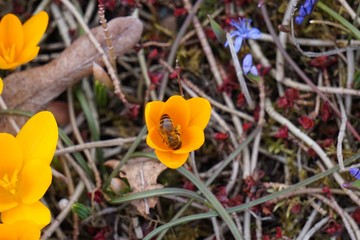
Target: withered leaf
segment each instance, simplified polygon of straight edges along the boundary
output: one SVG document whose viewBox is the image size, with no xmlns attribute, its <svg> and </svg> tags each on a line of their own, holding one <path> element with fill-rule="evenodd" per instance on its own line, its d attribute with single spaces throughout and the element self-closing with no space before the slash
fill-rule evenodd
<svg viewBox="0 0 360 240">
<path fill-rule="evenodd" d="M 127 179 L 129 183 L 133 193 L 146 191 L 154 189 L 163 188 L 163 185 L 157 183 L 157 178 L 167 167 L 160 162 L 152 159 L 146 158 L 135 158 L 128 161 L 126 165 L 123 166 L 120 172 L 120 177 Z M 149 214 L 150 208 L 154 208 L 158 201 L 158 198 L 146 198 L 148 199 L 132 201 L 131 204 L 136 207 L 139 212 L 143 215 Z M 110 160 L 105 163 L 106 166 L 115 167 L 119 161 L 114 160 Z"/>
<path fill-rule="evenodd" d="M 82 36 L 63 51 L 59 57 L 47 64 L 11 74 L 4 79 L 4 87 L 2 96 L 10 109 L 19 109 L 30 112 L 36 112 L 45 108 L 48 103 L 84 77 L 92 73 L 93 61 L 103 67 L 102 57 L 98 52 L 87 36 Z M 112 36 L 113 44 L 113 48 L 115 56 L 120 56 L 132 49 L 141 37 L 143 26 L 140 20 L 133 17 L 119 17 L 108 22 L 109 31 Z M 107 54 L 108 50 L 103 29 L 99 26 L 91 30 L 103 49 Z M 12 130 L 5 118 L 0 118 L 0 128 L 6 132 L 11 132 Z M 25 122 L 26 118 L 23 117 L 13 116 L 20 126 Z"/>
</svg>

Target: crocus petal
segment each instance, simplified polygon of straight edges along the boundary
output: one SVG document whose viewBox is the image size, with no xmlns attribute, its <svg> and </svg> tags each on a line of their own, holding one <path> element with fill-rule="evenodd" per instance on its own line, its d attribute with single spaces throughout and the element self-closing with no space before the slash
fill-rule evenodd
<svg viewBox="0 0 360 240">
<path fill-rule="evenodd" d="M 188 100 L 187 101 L 190 108 L 190 119 L 189 126 L 196 126 L 203 130 L 207 125 L 209 121 L 211 114 L 211 107 L 210 103 L 207 99 L 203 98 L 192 98 Z"/>
<path fill-rule="evenodd" d="M 14 196 L 9 193 L 9 192 L 2 188 L 0 188 L 0 200 L 1 198 L 0 205 L 0 212 L 2 212 L 15 207 L 19 204 L 18 203 L 14 198 Z"/>
<path fill-rule="evenodd" d="M 11 180 L 14 176 L 16 180 L 17 175 L 21 168 L 23 163 L 23 155 L 20 146 L 16 140 L 12 135 L 5 133 L 0 133 L 0 180 L 7 179 Z M 14 207 L 18 205 L 14 195 L 9 191 L 14 189 L 6 189 L 7 185 L 4 181 L 4 187 L 0 182 L 0 212 L 7 210 Z M 16 182 L 13 183 L 16 184 Z M 13 186 L 16 187 L 16 185 Z"/>
<path fill-rule="evenodd" d="M 1 76 L 0 78 L 0 95 L 2 93 L 3 87 L 3 82 Z"/>
<path fill-rule="evenodd" d="M 0 179 L 6 174 L 11 175 L 16 170 L 20 170 L 23 164 L 23 155 L 21 147 L 17 141 L 16 141 L 15 137 L 9 134 L 5 133 L 0 133 Z M 12 176 L 7 176 L 10 177 Z"/>
<path fill-rule="evenodd" d="M 43 163 L 50 164 L 55 151 L 56 146 L 58 137 L 58 129 L 56 121 L 52 113 L 47 111 L 43 111 L 38 113 L 28 120 L 22 128 L 18 134 L 16 138 L 20 143 L 24 152 L 24 158 L 25 160 L 24 164 L 28 164 L 26 161 L 39 161 Z"/>
<path fill-rule="evenodd" d="M 40 49 L 40 47 L 35 46 L 33 47 L 29 47 L 25 48 L 19 56 L 16 63 L 15 61 L 14 64 L 18 66 L 19 65 L 27 63 L 33 59 L 37 56 Z"/>
<path fill-rule="evenodd" d="M 0 224 L 0 240 L 18 240 L 17 233 L 18 230 L 12 225 L 8 224 Z"/>
<path fill-rule="evenodd" d="M 31 221 L 19 221 L 12 224 L 0 224 L 0 240 L 35 240 L 40 239 L 40 230 L 38 226 Z"/>
<path fill-rule="evenodd" d="M 166 151 L 171 150 L 164 142 L 158 131 L 157 127 L 153 127 L 155 128 L 150 129 L 148 135 L 146 139 L 146 141 L 149 147 L 155 149 L 163 151 Z"/>
<path fill-rule="evenodd" d="M 174 169 L 178 168 L 183 165 L 186 161 L 188 157 L 189 153 L 180 154 L 176 154 L 172 152 L 164 152 L 156 150 L 155 149 L 155 153 L 159 160 L 165 165 L 170 168 Z"/>
<path fill-rule="evenodd" d="M 186 100 L 182 97 L 178 95 L 176 95 L 171 97 L 166 101 L 164 106 L 161 112 L 161 115 L 166 113 L 170 116 L 175 126 L 176 125 L 180 125 L 182 129 L 188 125 L 190 117 L 190 111 L 189 106 Z M 160 123 L 160 118 L 159 121 Z"/>
<path fill-rule="evenodd" d="M 25 40 L 25 46 L 24 48 L 30 47 L 38 45 L 42 37 L 46 30 L 48 23 L 49 18 L 47 13 L 44 11 L 42 11 L 37 14 L 31 17 L 29 20 L 25 22 L 23 28 Z"/>
<path fill-rule="evenodd" d="M 179 149 L 174 151 L 175 154 L 183 154 L 199 149 L 203 144 L 205 140 L 204 135 L 203 129 L 198 127 L 199 126 L 191 126 L 183 130 L 181 134 L 182 143 L 182 147 Z"/>
<path fill-rule="evenodd" d="M 2 55 L 2 52 L 0 48 L 0 69 L 9 69 L 8 66 L 9 65 Z"/>
<path fill-rule="evenodd" d="M 4 47 L 5 48 L 1 50 L 9 50 L 13 45 L 15 48 L 15 52 L 13 52 L 17 55 L 22 51 L 24 43 L 24 38 L 23 27 L 18 17 L 12 14 L 6 14 L 2 19 L 0 23 L 0 38 Z M 9 54 L 5 52 L 0 52 L 2 56 L 6 56 Z M 12 59 L 10 60 L 14 60 L 16 59 Z M 8 60 L 10 59 L 5 59 Z"/>
<path fill-rule="evenodd" d="M 32 221 L 18 221 L 11 225 L 13 229 L 16 229 L 17 231 L 17 240 L 21 240 L 40 239 L 40 233 L 41 235 L 40 228 Z"/>
<path fill-rule="evenodd" d="M 148 103 L 147 103 L 145 107 L 145 121 L 148 129 L 152 129 L 154 127 L 159 125 L 161 116 L 160 113 L 165 104 L 164 102 L 158 101 L 153 101 Z"/>
<path fill-rule="evenodd" d="M 40 163 L 40 161 L 36 161 L 32 162 L 28 162 L 24 167 L 21 173 L 18 189 L 19 194 L 21 194 L 21 199 L 24 204 L 32 204 L 39 200 L 44 195 L 51 183 L 52 179 L 52 174 L 51 169 L 49 165 L 45 163 Z"/>
<path fill-rule="evenodd" d="M 1 218 L 2 222 L 8 224 L 12 224 L 18 221 L 26 220 L 33 221 L 40 229 L 44 227 L 51 222 L 51 215 L 49 209 L 43 204 L 39 201 L 38 201 L 33 204 L 29 205 L 21 204 L 18 206 L 9 210 L 2 212 Z"/>
</svg>

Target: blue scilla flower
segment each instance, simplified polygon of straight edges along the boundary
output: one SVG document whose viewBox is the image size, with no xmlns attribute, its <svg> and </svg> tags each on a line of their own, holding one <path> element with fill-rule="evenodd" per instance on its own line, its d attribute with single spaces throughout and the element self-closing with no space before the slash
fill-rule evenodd
<svg viewBox="0 0 360 240">
<path fill-rule="evenodd" d="M 253 65 L 253 61 L 252 56 L 251 54 L 248 54 L 244 57 L 242 66 L 244 74 L 246 75 L 250 72 L 252 75 L 257 76 L 258 76 L 258 72 L 256 66 Z"/>
<path fill-rule="evenodd" d="M 317 1 L 318 0 L 305 0 L 303 4 L 299 7 L 299 11 L 298 16 L 295 17 L 295 21 L 298 25 L 302 24 L 303 20 L 304 20 L 305 16 L 310 15 L 313 10 L 314 7 Z"/>
<path fill-rule="evenodd" d="M 234 43 L 234 48 L 237 53 L 240 49 L 242 45 L 243 40 L 246 39 L 256 39 L 260 38 L 261 34 L 260 30 L 254 27 L 253 29 L 251 26 L 251 20 L 246 18 L 243 19 L 239 18 L 239 22 L 235 21 L 236 20 L 231 20 L 230 24 L 236 28 L 236 29 L 229 33 L 232 38 L 235 38 Z M 228 41 L 226 41 L 224 45 L 226 48 L 228 45 Z"/>
<path fill-rule="evenodd" d="M 360 179 L 360 170 L 357 168 L 350 168 L 349 172 L 350 172 L 351 175 L 358 179 Z"/>
</svg>

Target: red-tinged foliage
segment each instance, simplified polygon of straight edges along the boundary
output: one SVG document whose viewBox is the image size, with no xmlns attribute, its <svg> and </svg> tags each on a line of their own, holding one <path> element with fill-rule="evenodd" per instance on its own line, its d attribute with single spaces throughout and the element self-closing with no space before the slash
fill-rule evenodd
<svg viewBox="0 0 360 240">
<path fill-rule="evenodd" d="M 137 3 L 136 0 L 120 0 L 120 3 L 125 6 L 134 7 L 138 4 Z"/>
<path fill-rule="evenodd" d="M 269 203 L 270 202 L 267 202 L 261 205 L 261 211 L 263 215 L 268 216 L 272 215 L 273 211 L 274 205 Z"/>
<path fill-rule="evenodd" d="M 149 52 L 148 57 L 148 59 L 154 59 L 158 58 L 159 54 L 159 52 L 157 48 L 153 49 Z"/>
<path fill-rule="evenodd" d="M 222 85 L 219 86 L 218 89 L 219 92 L 223 92 L 227 94 L 229 96 L 231 96 L 233 91 L 239 89 L 239 85 L 235 82 L 227 78 L 223 81 Z"/>
<path fill-rule="evenodd" d="M 328 138 L 318 141 L 319 145 L 323 148 L 327 148 L 334 144 L 334 139 L 330 138 Z"/>
<path fill-rule="evenodd" d="M 177 17 L 182 16 L 187 14 L 187 10 L 184 8 L 175 8 L 174 12 L 174 16 Z"/>
<path fill-rule="evenodd" d="M 324 232 L 331 236 L 335 236 L 340 234 L 341 233 L 343 229 L 342 225 L 338 223 L 334 220 L 330 220 L 330 221 L 326 227 L 324 228 Z"/>
<path fill-rule="evenodd" d="M 129 104 L 128 107 L 128 115 L 131 119 L 135 119 L 134 120 L 138 118 L 139 113 L 140 109 L 140 105 L 138 104 Z"/>
<path fill-rule="evenodd" d="M 263 235 L 262 240 L 270 240 L 271 239 L 269 235 Z"/>
<path fill-rule="evenodd" d="M 301 204 L 299 203 L 294 204 L 291 208 L 290 211 L 292 214 L 298 214 L 300 213 L 302 208 L 301 209 Z"/>
<path fill-rule="evenodd" d="M 308 156 L 312 158 L 316 157 L 317 155 L 315 151 L 311 148 L 310 147 L 307 151 Z"/>
<path fill-rule="evenodd" d="M 209 39 L 214 40 L 216 39 L 216 36 L 214 32 L 211 28 L 207 27 L 209 28 L 206 28 L 204 29 L 206 37 Z"/>
<path fill-rule="evenodd" d="M 101 203 L 104 201 L 104 197 L 102 192 L 99 190 L 94 191 L 96 192 L 88 192 L 88 196 L 90 199 L 91 200 L 95 201 L 95 202 L 100 204 Z"/>
<path fill-rule="evenodd" d="M 325 56 L 321 56 L 313 59 L 309 62 L 309 65 L 313 67 L 324 69 L 328 67 L 337 62 L 337 59 L 335 57 Z"/>
<path fill-rule="evenodd" d="M 315 123 L 313 119 L 309 118 L 310 117 L 303 115 L 305 116 L 303 116 L 299 118 L 298 117 L 298 121 L 302 126 L 305 130 L 308 130 L 314 127 Z"/>
<path fill-rule="evenodd" d="M 282 238 L 283 234 L 282 235 L 282 230 L 280 226 L 276 227 L 275 228 L 276 233 L 275 236 L 277 238 Z"/>
<path fill-rule="evenodd" d="M 237 206 L 243 204 L 243 200 L 244 200 L 242 195 L 236 195 L 236 196 L 230 199 L 229 198 L 228 205 L 230 207 Z"/>
<path fill-rule="evenodd" d="M 196 190 L 196 187 L 191 181 L 185 180 L 183 186 L 183 188 L 187 190 L 194 191 Z"/>
<path fill-rule="evenodd" d="M 99 231 L 93 238 L 93 240 L 106 240 L 106 237 L 104 232 L 103 231 Z"/>
<path fill-rule="evenodd" d="M 249 4 L 251 2 L 248 0 L 235 0 L 235 5 L 241 7 L 245 5 L 245 4 Z"/>
<path fill-rule="evenodd" d="M 238 108 L 244 108 L 246 105 L 246 101 L 245 97 L 243 93 L 239 93 L 237 96 L 236 105 Z"/>
<path fill-rule="evenodd" d="M 256 65 L 257 71 L 258 69 L 259 76 L 263 76 L 261 77 L 268 75 L 269 71 L 270 73 L 271 67 L 265 67 L 260 63 Z"/>
<path fill-rule="evenodd" d="M 285 90 L 285 95 L 289 101 L 293 101 L 292 102 L 298 99 L 299 99 L 299 91 L 297 89 L 291 88 L 289 88 Z"/>
<path fill-rule="evenodd" d="M 113 11 L 114 10 L 116 6 L 116 2 L 118 1 L 115 0 L 104 0 L 102 1 L 105 8 L 106 9 L 110 11 Z"/>
<path fill-rule="evenodd" d="M 353 211 L 351 215 L 352 217 L 359 226 L 360 222 L 360 208 L 357 208 L 354 212 Z"/>
<path fill-rule="evenodd" d="M 251 196 L 253 193 L 253 188 L 255 187 L 256 183 L 255 179 L 251 176 L 249 176 L 244 180 L 244 184 L 245 183 L 243 188 L 243 192 L 249 196 Z"/>
<path fill-rule="evenodd" d="M 278 107 L 279 108 L 283 109 L 290 108 L 293 106 L 293 102 L 289 100 L 286 96 L 282 96 L 278 98 L 276 102 Z"/>
<path fill-rule="evenodd" d="M 276 138 L 285 139 L 289 138 L 288 137 L 288 130 L 287 126 L 282 126 L 282 127 L 278 129 L 278 131 L 275 135 Z"/>
<path fill-rule="evenodd" d="M 332 111 L 330 107 L 330 104 L 328 102 L 324 102 L 322 105 L 322 106 L 320 110 L 320 117 L 323 122 L 327 122 L 329 119 L 331 115 Z"/>
<path fill-rule="evenodd" d="M 285 90 L 285 95 L 278 98 L 277 101 L 277 106 L 280 108 L 285 108 L 283 109 L 290 108 L 294 105 L 294 104 L 297 99 L 299 99 L 299 92 L 297 89 L 289 88 Z"/>
<path fill-rule="evenodd" d="M 330 187 L 326 186 L 322 187 L 322 192 L 326 194 L 327 198 L 331 198 L 332 196 L 331 190 Z"/>
<path fill-rule="evenodd" d="M 148 72 L 149 77 L 152 83 L 156 85 L 159 84 L 159 83 L 163 77 L 163 73 L 161 72 Z"/>
<path fill-rule="evenodd" d="M 216 189 L 216 193 L 215 195 L 219 202 L 224 205 L 228 205 L 226 204 L 230 201 L 229 200 L 227 196 L 226 188 L 225 186 L 221 186 Z"/>
<path fill-rule="evenodd" d="M 93 240 L 104 240 L 108 239 L 109 235 L 109 234 L 111 231 L 112 230 L 108 227 L 104 227 L 99 229 L 95 228 L 88 228 L 88 232 L 90 235 L 94 235 L 92 239 Z"/>
<path fill-rule="evenodd" d="M 227 133 L 217 132 L 214 134 L 214 138 L 219 141 L 224 141 L 228 139 L 229 138 L 229 134 Z"/>
<path fill-rule="evenodd" d="M 170 79 L 173 79 L 177 78 L 178 74 L 178 71 L 175 70 L 171 72 L 169 76 Z"/>
<path fill-rule="evenodd" d="M 246 132 L 253 126 L 253 123 L 251 122 L 247 122 L 243 123 L 243 124 L 242 128 L 243 126 L 243 131 Z"/>
<path fill-rule="evenodd" d="M 253 112 L 253 116 L 256 123 L 257 122 L 259 121 L 260 113 L 260 109 L 259 105 L 257 106 L 256 106 Z"/>
</svg>

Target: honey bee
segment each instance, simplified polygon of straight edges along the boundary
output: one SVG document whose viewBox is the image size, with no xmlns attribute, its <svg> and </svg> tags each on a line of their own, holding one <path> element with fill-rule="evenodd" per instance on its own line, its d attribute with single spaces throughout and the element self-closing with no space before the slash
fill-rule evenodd
<svg viewBox="0 0 360 240">
<path fill-rule="evenodd" d="M 170 148 L 174 150 L 176 150 L 180 148 L 182 144 L 181 140 L 180 131 L 180 126 L 178 125 L 174 126 L 174 124 L 172 120 L 168 114 L 163 114 L 160 119 L 159 133 L 166 145 Z"/>
</svg>

